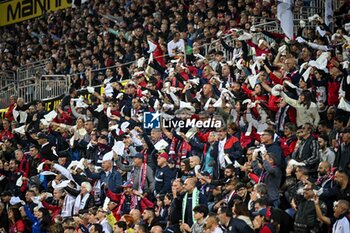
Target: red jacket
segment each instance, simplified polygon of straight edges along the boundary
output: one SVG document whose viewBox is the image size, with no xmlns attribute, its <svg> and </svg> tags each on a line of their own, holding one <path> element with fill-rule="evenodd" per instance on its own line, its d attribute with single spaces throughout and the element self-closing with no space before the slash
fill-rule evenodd
<svg viewBox="0 0 350 233">
<path fill-rule="evenodd" d="M 53 222 L 56 216 L 60 215 L 62 208 L 62 206 L 58 206 L 49 204 L 45 201 L 42 201 L 43 206 L 47 209 L 51 211 L 51 221 Z"/>
<path fill-rule="evenodd" d="M 283 150 L 283 154 L 287 157 L 292 154 L 295 148 L 297 142 L 297 138 L 292 139 L 292 138 L 283 137 L 279 139 L 281 148 Z"/>
<path fill-rule="evenodd" d="M 340 80 L 337 78 L 336 80 L 332 79 L 328 81 L 328 106 L 337 105 L 338 105 L 339 101 L 339 97 L 338 92 L 340 88 L 340 84 L 341 84 Z"/>
<path fill-rule="evenodd" d="M 5 136 L 9 139 L 13 139 L 14 137 L 14 136 L 11 132 L 7 130 L 4 130 L 0 132 L 0 141 L 3 141 L 3 139 Z"/>
<path fill-rule="evenodd" d="M 14 119 L 13 113 L 13 109 L 14 109 L 16 105 L 15 104 L 11 104 L 13 105 L 10 105 L 8 109 L 4 115 L 4 117 L 8 119 L 9 121 L 13 121 Z"/>
</svg>

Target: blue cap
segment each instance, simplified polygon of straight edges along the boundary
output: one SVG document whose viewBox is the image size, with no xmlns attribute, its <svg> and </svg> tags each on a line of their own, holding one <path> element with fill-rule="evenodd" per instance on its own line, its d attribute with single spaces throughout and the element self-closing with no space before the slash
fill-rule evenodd
<svg viewBox="0 0 350 233">
<path fill-rule="evenodd" d="M 133 156 L 131 157 L 134 158 L 138 158 L 143 160 L 144 159 L 144 155 L 141 153 L 137 153 Z"/>
<path fill-rule="evenodd" d="M 132 187 L 133 185 L 130 181 L 126 181 L 126 183 L 125 181 L 121 187 L 124 187 L 122 188 L 127 187 Z"/>
</svg>

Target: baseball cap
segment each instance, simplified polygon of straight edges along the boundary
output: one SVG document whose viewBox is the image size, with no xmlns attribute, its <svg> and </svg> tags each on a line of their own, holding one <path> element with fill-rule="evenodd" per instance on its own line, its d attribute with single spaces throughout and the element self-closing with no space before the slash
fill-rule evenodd
<svg viewBox="0 0 350 233">
<path fill-rule="evenodd" d="M 121 187 L 125 188 L 128 187 L 132 187 L 133 185 L 130 181 L 126 181 L 126 183 L 125 181 Z"/>
<path fill-rule="evenodd" d="M 141 153 L 137 153 L 133 156 L 131 157 L 134 158 L 138 158 L 143 160 L 144 159 L 144 155 Z"/>
<path fill-rule="evenodd" d="M 163 152 L 164 153 L 160 153 L 158 156 L 158 157 L 162 157 L 166 159 L 167 161 L 169 157 L 169 155 L 167 153 Z"/>
<path fill-rule="evenodd" d="M 252 213 L 254 217 L 257 216 L 263 216 L 267 219 L 270 219 L 271 217 L 271 212 L 269 208 L 262 208 L 257 211 Z"/>
<path fill-rule="evenodd" d="M 48 139 L 48 135 L 47 135 L 44 133 L 38 133 L 38 139 Z"/>
<path fill-rule="evenodd" d="M 246 185 L 242 183 L 238 183 L 237 185 L 236 183 L 235 190 L 239 191 L 237 190 L 240 190 L 242 188 L 246 188 Z"/>
<path fill-rule="evenodd" d="M 210 176 L 210 173 L 207 171 L 202 171 L 199 173 L 203 176 Z"/>
</svg>

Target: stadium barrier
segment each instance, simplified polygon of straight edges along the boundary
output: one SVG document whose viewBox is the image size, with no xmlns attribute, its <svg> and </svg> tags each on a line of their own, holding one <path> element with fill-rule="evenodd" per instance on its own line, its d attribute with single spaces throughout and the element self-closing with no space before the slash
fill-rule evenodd
<svg viewBox="0 0 350 233">
<path fill-rule="evenodd" d="M 5 108 L 9 106 L 9 100 L 12 95 L 17 95 L 17 86 L 15 82 L 14 82 L 7 85 L 2 88 L 5 91 L 1 91 L 0 94 L 0 108 Z"/>
<path fill-rule="evenodd" d="M 5 108 L 9 106 L 9 101 L 10 96 L 14 95 L 20 98 L 24 98 L 25 103 L 29 103 L 35 100 L 40 100 L 49 98 L 53 98 L 61 95 L 67 93 L 70 85 L 70 76 L 60 75 L 43 75 L 38 78 L 34 76 L 30 78 L 24 79 L 10 84 L 2 88 L 0 95 L 1 100 L 0 104 L 0 108 Z"/>
<path fill-rule="evenodd" d="M 46 59 L 38 61 L 32 62 L 18 68 L 17 73 L 17 80 L 22 80 L 27 79 L 30 77 L 35 76 L 40 77 L 40 76 L 45 74 L 45 67 L 46 65 L 51 63 L 51 58 L 47 59 Z"/>
<path fill-rule="evenodd" d="M 14 71 L 8 70 L 1 70 L 0 73 L 0 88 L 1 90 L 3 86 L 4 87 L 15 82 L 16 80 L 16 73 Z"/>
</svg>

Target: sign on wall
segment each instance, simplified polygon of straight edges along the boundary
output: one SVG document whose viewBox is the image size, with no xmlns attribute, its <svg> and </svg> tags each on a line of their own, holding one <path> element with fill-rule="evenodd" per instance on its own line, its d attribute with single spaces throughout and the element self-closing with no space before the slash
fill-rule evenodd
<svg viewBox="0 0 350 233">
<path fill-rule="evenodd" d="M 3 26 L 19 22 L 33 18 L 38 17 L 42 15 L 46 12 L 54 11 L 71 7 L 72 5 L 72 0 L 11 0 L 0 4 L 0 27 Z"/>
</svg>

